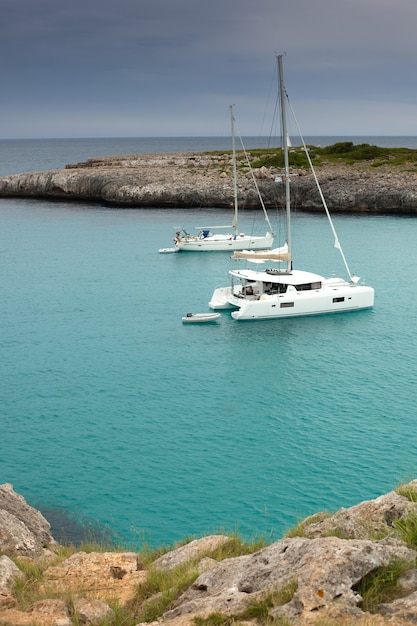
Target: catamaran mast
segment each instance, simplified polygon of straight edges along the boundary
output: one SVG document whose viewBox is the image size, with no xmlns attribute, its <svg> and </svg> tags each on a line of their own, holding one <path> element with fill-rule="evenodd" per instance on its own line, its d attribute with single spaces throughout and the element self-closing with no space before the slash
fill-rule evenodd
<svg viewBox="0 0 417 626">
<path fill-rule="evenodd" d="M 235 136 L 235 132 L 234 128 L 235 120 L 234 116 L 233 105 L 230 105 L 231 124 L 232 146 L 233 177 L 234 199 L 234 217 L 232 225 L 235 229 L 235 234 L 237 237 L 239 233 L 238 218 L 238 204 L 237 181 L 237 170 L 236 157 Z"/>
<path fill-rule="evenodd" d="M 279 82 L 281 106 L 282 139 L 283 143 L 284 159 L 284 175 L 285 187 L 286 209 L 286 227 L 288 250 L 290 259 L 291 259 L 291 235 L 290 192 L 290 174 L 289 167 L 288 140 L 286 110 L 286 97 L 284 81 L 282 55 L 277 56 L 278 64 Z M 288 270 L 292 270 L 292 264 L 291 260 L 288 260 L 287 265 Z"/>
</svg>

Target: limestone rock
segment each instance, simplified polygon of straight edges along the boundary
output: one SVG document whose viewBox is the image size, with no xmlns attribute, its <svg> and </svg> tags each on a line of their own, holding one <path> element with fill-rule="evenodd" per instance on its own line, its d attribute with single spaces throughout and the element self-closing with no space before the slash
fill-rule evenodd
<svg viewBox="0 0 417 626">
<path fill-rule="evenodd" d="M 133 596 L 137 585 L 146 580 L 146 571 L 138 571 L 136 552 L 93 552 L 89 553 L 79 552 L 72 555 L 57 565 L 48 566 L 44 575 L 43 591 L 48 593 L 59 594 L 63 588 L 68 592 L 75 594 L 82 592 L 84 597 L 105 600 L 111 595 L 122 605 Z"/>
<path fill-rule="evenodd" d="M 216 611 L 230 615 L 239 614 L 252 602 L 295 581 L 297 588 L 291 600 L 279 610 L 286 617 L 304 619 L 337 604 L 340 612 L 361 613 L 357 606 L 361 599 L 353 588 L 364 576 L 376 568 L 388 564 L 392 558 L 397 558 L 409 562 L 411 568 L 417 554 L 400 542 L 392 539 L 374 542 L 369 540 L 344 540 L 334 537 L 314 539 L 298 538 L 281 540 L 251 555 L 224 560 L 216 567 L 200 575 L 193 586 L 179 599 L 176 608 L 166 613 L 164 618 L 172 618 L 184 615 L 206 615 Z"/>
<path fill-rule="evenodd" d="M 153 562 L 153 566 L 158 569 L 167 571 L 173 569 L 179 565 L 197 557 L 202 557 L 204 554 L 213 550 L 227 542 L 230 538 L 228 536 L 220 535 L 213 535 L 194 540 L 187 544 L 182 546 L 179 548 L 166 553 Z"/>
<path fill-rule="evenodd" d="M 214 559 L 209 557 L 204 557 L 199 561 L 198 566 L 198 570 L 199 574 L 201 574 L 207 571 L 216 567 L 218 563 L 219 562 Z"/>
<path fill-rule="evenodd" d="M 191 626 L 194 617 L 220 613 L 238 620 L 247 607 L 263 600 L 270 594 L 275 594 L 274 606 L 269 611 L 270 618 L 278 621 L 283 618 L 297 625 L 320 623 L 344 623 L 373 626 L 389 623 L 403 626 L 417 623 L 417 551 L 395 537 L 396 519 L 408 518 L 412 522 L 417 514 L 413 492 L 417 493 L 417 481 L 413 481 L 400 490 L 337 512 L 333 515 L 316 514 L 303 522 L 303 537 L 286 537 L 252 554 L 217 561 L 207 555 L 230 539 L 224 535 L 213 535 L 192 541 L 160 557 L 152 565 L 158 569 L 168 571 L 189 561 L 198 562 L 199 576 L 158 621 L 157 626 Z M 61 599 L 35 601 L 27 611 L 18 610 L 13 595 L 13 581 L 23 574 L 7 556 L 0 557 L 0 624 L 19 626 L 70 626 L 72 622 L 66 603 L 62 598 L 72 597 L 77 623 L 89 625 L 111 622 L 115 616 L 108 604 L 114 601 L 130 610 L 139 610 L 162 595 L 161 591 L 141 602 L 136 594 L 137 586 L 146 581 L 148 572 L 144 565 L 139 565 L 135 552 L 119 552 L 89 553 L 79 552 L 45 569 L 38 598 L 52 597 Z M 379 605 L 377 615 L 372 616 L 362 610 L 358 584 L 365 577 L 395 560 L 400 560 L 408 566 L 396 585 L 396 600 Z M 19 561 L 39 563 L 46 567 L 44 555 L 34 557 L 18 556 Z M 12 487 L 2 485 L 1 491 L 11 497 Z M 286 598 L 278 601 L 277 594 L 286 590 Z"/>
<path fill-rule="evenodd" d="M 20 578 L 23 578 L 23 574 L 11 559 L 5 555 L 0 556 L 0 607 L 9 606 L 14 604 L 14 599 L 11 592 L 11 589 L 15 581 Z"/>
<path fill-rule="evenodd" d="M 114 611 L 105 603 L 99 600 L 81 598 L 74 601 L 74 608 L 80 624 L 95 626 L 103 622 L 103 620 L 111 620 L 114 616 Z"/>
<path fill-rule="evenodd" d="M 404 598 L 397 599 L 391 603 L 378 605 L 379 610 L 382 615 L 393 617 L 411 622 L 417 624 L 417 591 Z"/>
<path fill-rule="evenodd" d="M 31 507 L 22 496 L 14 492 L 12 484 L 0 484 L 0 550 L 5 553 L 14 555 L 37 556 L 43 553 L 48 546 L 55 543 L 50 531 L 50 525 L 40 512 Z"/>
<path fill-rule="evenodd" d="M 342 508 L 334 514 L 321 521 L 315 522 L 317 515 L 307 518 L 303 523 L 303 535 L 310 538 L 327 536 L 331 534 L 336 534 L 347 539 L 357 539 L 382 536 L 386 536 L 391 533 L 394 526 L 395 520 L 403 518 L 413 513 L 417 514 L 417 504 L 393 491 L 372 500 L 363 502 L 348 509 Z M 410 482 L 408 487 L 415 490 L 417 500 L 417 480 Z"/>
<path fill-rule="evenodd" d="M 0 624 L 4 624 L 16 626 L 32 626 L 35 624 L 40 624 L 43 626 L 71 626 L 72 622 L 69 616 L 68 610 L 64 601 L 59 599 L 48 599 L 40 601 L 34 602 L 29 611 L 25 612 L 14 609 L 3 611 L 0 615 Z"/>
<path fill-rule="evenodd" d="M 132 155 L 91 158 L 84 162 L 71 165 L 62 170 L 32 172 L 0 177 L 0 197 L 23 197 L 54 198 L 81 201 L 104 202 L 121 207 L 211 207 L 228 208 L 233 206 L 233 186 L 230 171 L 230 154 L 176 153 L 174 154 Z M 318 167 L 317 174 L 330 211 L 417 214 L 417 178 L 415 173 L 406 170 L 394 171 L 385 166 L 375 169 L 364 163 L 350 166 L 338 164 L 328 165 Z M 291 179 L 293 203 L 300 211 L 322 211 L 322 203 L 312 175 L 302 170 L 295 170 Z M 282 172 L 273 168 L 262 167 L 253 170 L 265 207 L 272 208 L 285 205 L 283 187 L 274 181 Z M 237 184 L 239 204 L 242 210 L 260 208 L 260 202 L 244 159 L 242 155 Z"/>
<path fill-rule="evenodd" d="M 5 588 L 9 587 L 13 584 L 15 580 L 24 576 L 21 571 L 10 558 L 3 554 L 0 558 L 0 588 Z"/>
</svg>

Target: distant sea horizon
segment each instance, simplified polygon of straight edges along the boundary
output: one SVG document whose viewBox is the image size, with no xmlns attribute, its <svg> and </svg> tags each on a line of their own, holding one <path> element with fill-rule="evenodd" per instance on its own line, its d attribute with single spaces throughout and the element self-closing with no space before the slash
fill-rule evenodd
<svg viewBox="0 0 417 626">
<path fill-rule="evenodd" d="M 17 174 L 32 171 L 59 169 L 65 168 L 66 165 L 81 162 L 91 157 L 108 156 L 127 154 L 147 154 L 189 152 L 206 152 L 231 149 L 231 136 L 190 136 L 188 137 L 118 137 L 88 138 L 0 139 L 0 176 Z M 337 135 L 326 136 L 312 135 L 303 137 L 307 145 L 324 146 L 344 141 L 351 141 L 355 144 L 366 143 L 383 147 L 404 147 L 417 150 L 417 136 Z M 277 139 L 266 136 L 243 136 L 243 144 L 246 149 L 267 148 L 277 146 Z M 300 145 L 299 137 L 291 137 L 292 146 Z M 239 149 L 240 142 L 236 141 Z"/>
</svg>

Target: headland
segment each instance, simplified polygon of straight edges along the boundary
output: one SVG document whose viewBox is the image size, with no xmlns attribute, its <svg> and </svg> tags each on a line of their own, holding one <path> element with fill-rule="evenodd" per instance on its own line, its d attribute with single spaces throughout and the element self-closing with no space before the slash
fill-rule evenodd
<svg viewBox="0 0 417 626">
<path fill-rule="evenodd" d="M 83 162 L 67 165 L 64 169 L 24 173 L 0 177 L 0 197 L 14 197 L 103 203 L 120 208 L 203 208 L 207 207 L 226 208 L 233 206 L 233 183 L 230 153 L 168 153 L 164 154 L 142 154 L 107 157 L 92 157 Z M 333 212 L 397 214 L 412 215 L 417 214 L 417 172 L 415 164 L 405 161 L 400 164 L 389 158 L 378 162 L 374 160 L 349 161 L 320 158 L 316 171 L 328 208 Z M 238 197 L 241 210 L 260 208 L 254 177 L 266 208 L 284 206 L 284 187 L 278 181 L 282 171 L 259 151 L 251 151 L 249 156 L 242 152 L 238 153 Z M 321 200 L 313 177 L 304 165 L 292 170 L 291 182 L 293 207 L 301 211 L 314 212 L 322 210 Z"/>
</svg>

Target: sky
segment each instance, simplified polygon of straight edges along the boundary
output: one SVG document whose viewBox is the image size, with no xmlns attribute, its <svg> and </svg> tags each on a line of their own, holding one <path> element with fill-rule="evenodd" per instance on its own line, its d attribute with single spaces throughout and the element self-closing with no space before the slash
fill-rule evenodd
<svg viewBox="0 0 417 626">
<path fill-rule="evenodd" d="M 230 131 L 229 105 L 234 104 L 238 131 L 242 136 L 269 135 L 277 87 L 276 54 L 284 54 L 285 86 L 304 135 L 417 135 L 417 0 L 0 0 L 1 13 L 0 28 L 0 139 L 23 138 L 227 136 Z"/>
</svg>

